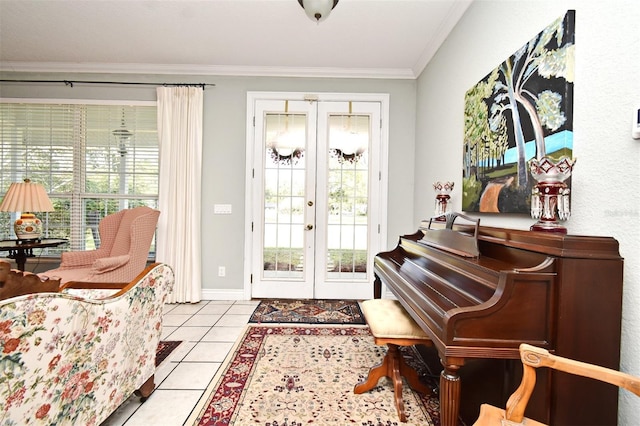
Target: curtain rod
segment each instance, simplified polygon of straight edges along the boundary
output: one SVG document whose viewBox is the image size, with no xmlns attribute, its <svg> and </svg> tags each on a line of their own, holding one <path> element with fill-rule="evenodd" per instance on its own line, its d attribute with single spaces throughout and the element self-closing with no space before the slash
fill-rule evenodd
<svg viewBox="0 0 640 426">
<path fill-rule="evenodd" d="M 154 86 L 177 87 L 200 87 L 204 90 L 206 86 L 215 86 L 215 84 L 205 83 L 162 83 L 140 82 L 127 82 L 105 81 L 86 81 L 74 80 L 20 80 L 2 79 L 0 82 L 15 83 L 63 83 L 67 86 L 74 87 L 74 84 L 91 84 L 114 85 L 139 85 Z"/>
</svg>

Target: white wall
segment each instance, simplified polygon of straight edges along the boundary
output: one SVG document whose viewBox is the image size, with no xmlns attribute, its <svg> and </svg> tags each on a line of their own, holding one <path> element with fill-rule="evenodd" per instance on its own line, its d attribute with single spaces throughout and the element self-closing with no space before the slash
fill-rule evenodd
<svg viewBox="0 0 640 426">
<path fill-rule="evenodd" d="M 613 0 L 607 1 L 585 0 L 575 1 L 475 0 L 418 80 L 417 108 L 415 200 L 414 223 L 432 214 L 434 193 L 431 184 L 438 180 L 454 180 L 456 187 L 451 198 L 457 211 L 461 207 L 463 111 L 465 92 L 549 24 L 570 9 L 576 10 L 576 67 L 574 89 L 574 156 L 578 159 L 572 178 L 572 216 L 566 224 L 570 234 L 614 236 L 619 242 L 621 255 L 625 258 L 621 370 L 640 376 L 640 310 L 636 307 L 640 300 L 640 141 L 631 139 L 632 108 L 640 103 L 640 3 L 635 0 Z M 640 399 L 624 391 L 620 396 L 619 425 L 640 425 Z M 480 215 L 482 224 L 527 229 L 535 221 L 524 215 Z"/>
<path fill-rule="evenodd" d="M 203 273 L 203 294 L 218 298 L 228 298 L 236 295 L 233 290 L 243 289 L 244 209 L 245 196 L 246 96 L 248 91 L 278 91 L 312 93 L 328 92 L 359 93 L 390 93 L 390 129 L 388 223 L 388 247 L 395 245 L 398 236 L 413 226 L 413 158 L 415 135 L 415 80 L 359 80 L 222 77 L 214 79 L 216 85 L 205 98 L 204 151 L 205 166 L 203 170 L 203 265 L 211 266 L 208 273 Z M 214 204 L 233 204 L 233 216 L 210 215 Z M 219 265 L 226 266 L 227 276 L 219 279 L 214 272 Z"/>
<path fill-rule="evenodd" d="M 2 79 L 123 81 L 212 83 L 217 86 L 205 88 L 204 100 L 202 214 L 203 298 L 234 299 L 244 297 L 243 282 L 245 227 L 245 163 L 247 91 L 277 91 L 311 93 L 329 92 L 338 93 L 390 93 L 389 188 L 387 234 L 389 247 L 395 246 L 398 236 L 414 229 L 413 213 L 413 157 L 415 138 L 415 106 L 416 80 L 283 78 L 263 77 L 128 75 L 109 75 L 26 73 L 2 73 Z M 0 97 L 11 98 L 148 100 L 156 100 L 155 86 L 109 86 L 76 84 L 73 88 L 64 85 L 0 83 Z M 234 212 L 230 215 L 212 215 L 214 204 L 231 204 Z M 226 277 L 217 277 L 217 266 L 226 266 Z"/>
<path fill-rule="evenodd" d="M 114 80 L 125 81 L 191 81 L 217 84 L 205 92 L 203 192 L 203 288 L 205 293 L 223 296 L 242 293 L 243 281 L 245 126 L 246 91 L 354 92 L 390 93 L 390 125 L 388 247 L 394 246 L 398 235 L 414 232 L 420 220 L 432 215 L 434 202 L 433 181 L 448 179 L 457 183 L 452 200 L 458 211 L 461 205 L 462 129 L 464 92 L 567 9 L 576 9 L 576 69 L 574 119 L 574 152 L 578 160 L 572 182 L 573 216 L 567 224 L 570 234 L 613 235 L 620 243 L 620 251 L 625 260 L 622 355 L 621 369 L 640 376 L 640 358 L 635 355 L 640 349 L 640 310 L 634 307 L 640 300 L 640 143 L 630 137 L 632 107 L 640 102 L 639 58 L 640 46 L 640 3 L 636 0 L 579 0 L 573 1 L 475 0 L 418 80 L 386 80 L 177 76 L 16 74 L 3 72 L 2 78 Z M 142 87 L 21 85 L 0 85 L 0 97 L 155 100 L 155 89 Z M 640 425 L 640 401 L 624 393 L 620 399 L 620 425 Z M 533 221 L 529 217 L 514 215 L 483 215 L 482 224 L 528 229 Z M 211 216 L 213 204 L 233 204 L 233 215 Z M 210 272 L 218 265 L 226 265 L 227 275 L 223 279 Z"/>
</svg>

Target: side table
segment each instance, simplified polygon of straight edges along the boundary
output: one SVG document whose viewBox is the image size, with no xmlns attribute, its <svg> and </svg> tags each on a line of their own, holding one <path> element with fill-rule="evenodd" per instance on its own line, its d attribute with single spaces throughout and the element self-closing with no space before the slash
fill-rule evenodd
<svg viewBox="0 0 640 426">
<path fill-rule="evenodd" d="M 4 240 L 0 241 L 0 251 L 8 251 L 9 253 L 6 257 L 15 260 L 17 267 L 20 271 L 24 271 L 25 267 L 26 259 L 30 257 L 34 257 L 33 250 L 35 248 L 55 247 L 68 242 L 68 240 L 66 239 L 43 238 L 45 239 L 31 240 Z"/>
</svg>

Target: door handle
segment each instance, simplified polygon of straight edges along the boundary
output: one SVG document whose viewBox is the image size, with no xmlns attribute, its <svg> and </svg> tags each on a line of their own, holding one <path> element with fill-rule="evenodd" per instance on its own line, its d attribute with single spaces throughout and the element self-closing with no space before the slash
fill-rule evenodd
<svg viewBox="0 0 640 426">
<path fill-rule="evenodd" d="M 311 230 L 313 229 L 313 225 L 312 224 L 308 224 L 307 226 L 306 224 L 306 228 L 307 230 Z"/>
</svg>

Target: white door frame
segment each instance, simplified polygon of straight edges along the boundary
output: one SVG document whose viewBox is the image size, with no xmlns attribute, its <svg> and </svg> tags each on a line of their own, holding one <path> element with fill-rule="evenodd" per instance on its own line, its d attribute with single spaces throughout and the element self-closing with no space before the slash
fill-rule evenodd
<svg viewBox="0 0 640 426">
<path fill-rule="evenodd" d="M 355 93 L 316 93 L 312 94 L 299 92 L 247 92 L 246 142 L 245 208 L 244 275 L 244 298 L 247 300 L 251 299 L 252 281 L 253 244 L 252 227 L 254 210 L 253 199 L 254 172 L 253 168 L 255 163 L 254 152 L 254 128 L 255 104 L 256 100 L 275 100 L 330 101 L 347 102 L 351 101 L 366 102 L 380 102 L 381 108 L 381 124 L 380 169 L 377 173 L 379 178 L 379 194 L 370 194 L 379 198 L 379 206 L 377 230 L 379 234 L 378 247 L 370 247 L 369 250 L 374 253 L 384 250 L 387 238 L 387 205 L 388 173 L 389 109 L 389 94 Z M 373 265 L 371 261 L 367 269 L 373 273 Z M 373 228 L 377 224 L 372 224 Z"/>
</svg>

